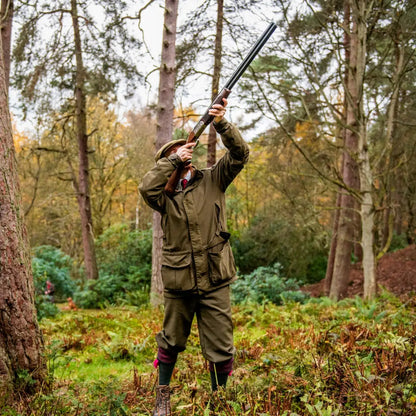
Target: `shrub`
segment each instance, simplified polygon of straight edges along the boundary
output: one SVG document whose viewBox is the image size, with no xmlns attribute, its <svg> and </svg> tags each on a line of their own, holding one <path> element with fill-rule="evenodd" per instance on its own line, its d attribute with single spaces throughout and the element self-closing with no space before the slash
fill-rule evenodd
<svg viewBox="0 0 416 416">
<path fill-rule="evenodd" d="M 134 282 L 124 280 L 126 279 L 119 280 L 112 276 L 102 274 L 98 280 L 92 280 L 88 281 L 83 290 L 76 292 L 74 296 L 74 300 L 78 307 L 89 309 L 103 307 L 107 304 L 127 304 L 135 306 L 141 306 L 149 301 L 149 286 L 140 286 L 141 290 L 133 290 Z"/>
<path fill-rule="evenodd" d="M 151 230 L 130 230 L 126 224 L 118 224 L 109 228 L 97 239 L 96 246 L 100 276 L 98 280 L 86 282 L 85 286 L 75 294 L 75 301 L 78 306 L 86 308 L 95 308 L 107 303 L 117 304 L 126 303 L 138 306 L 148 301 L 151 275 L 151 265 L 152 235 Z"/>
<path fill-rule="evenodd" d="M 396 232 L 393 236 L 390 246 L 388 251 L 391 252 L 406 248 L 409 244 L 406 234 L 396 234 Z"/>
<path fill-rule="evenodd" d="M 40 321 L 44 318 L 48 318 L 56 316 L 59 312 L 58 308 L 55 304 L 51 302 L 48 296 L 44 295 L 36 295 L 35 298 L 35 305 L 37 313 L 37 317 L 38 321 Z"/>
<path fill-rule="evenodd" d="M 82 291 L 76 292 L 74 299 L 74 301 L 78 307 L 85 309 L 95 309 L 99 308 L 99 298 L 98 293 L 92 290 L 84 290 Z"/>
<path fill-rule="evenodd" d="M 313 283 L 319 281 L 325 277 L 327 258 L 327 249 L 325 245 L 326 238 L 323 233 L 319 234 L 312 229 L 292 224 L 286 220 L 265 215 L 259 215 L 254 219 L 246 230 L 241 233 L 238 237 L 234 236 L 232 243 L 236 263 L 240 271 L 245 274 L 249 273 L 261 266 L 271 266 L 277 262 L 281 264 L 284 274 L 289 277 L 295 278 L 303 283 Z"/>
<path fill-rule="evenodd" d="M 232 294 L 234 303 L 256 302 L 257 303 L 271 302 L 278 305 L 288 301 L 304 302 L 309 296 L 299 291 L 299 284 L 295 279 L 291 278 L 288 279 L 281 276 L 281 265 L 277 263 L 269 267 L 259 267 L 251 273 L 247 275 L 242 275 L 233 285 Z"/>
<path fill-rule="evenodd" d="M 38 294 L 44 294 L 47 279 L 55 285 L 55 291 L 54 295 L 56 300 L 61 301 L 72 295 L 75 289 L 75 283 L 71 280 L 70 271 L 72 264 L 72 259 L 59 249 L 51 246 L 38 246 L 33 249 L 34 256 L 32 259 L 32 266 L 35 284 L 35 289 Z"/>
<path fill-rule="evenodd" d="M 70 271 L 72 264 L 72 259 L 57 248 L 45 245 L 33 248 L 32 266 L 35 289 L 35 304 L 37 311 L 38 319 L 40 320 L 45 317 L 51 317 L 57 314 L 59 310 L 54 304 L 50 302 L 50 298 L 45 295 L 46 281 L 49 280 L 55 286 L 54 300 L 61 301 L 66 300 L 67 297 L 72 296 L 75 289 L 75 283 L 71 280 Z"/>
<path fill-rule="evenodd" d="M 146 285 L 150 282 L 151 272 L 152 238 L 152 230 L 130 230 L 126 224 L 118 224 L 109 228 L 98 238 L 96 243 L 97 251 L 97 259 L 99 266 L 100 273 L 104 275 L 110 275 L 116 277 L 123 277 L 127 276 L 138 285 Z"/>
</svg>

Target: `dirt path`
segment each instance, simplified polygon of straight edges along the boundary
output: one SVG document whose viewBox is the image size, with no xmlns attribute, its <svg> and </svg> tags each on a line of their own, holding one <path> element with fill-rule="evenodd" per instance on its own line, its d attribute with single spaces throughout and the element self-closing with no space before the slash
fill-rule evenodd
<svg viewBox="0 0 416 416">
<path fill-rule="evenodd" d="M 407 297 L 416 293 L 416 245 L 412 245 L 404 249 L 389 253 L 382 257 L 377 266 L 377 271 L 378 285 L 384 287 L 389 291 L 400 297 Z M 361 268 L 361 264 L 357 264 L 352 267 L 348 292 L 349 297 L 363 294 L 363 274 Z M 323 294 L 323 281 L 314 284 L 305 286 L 301 289 L 313 296 L 319 296 Z"/>
</svg>

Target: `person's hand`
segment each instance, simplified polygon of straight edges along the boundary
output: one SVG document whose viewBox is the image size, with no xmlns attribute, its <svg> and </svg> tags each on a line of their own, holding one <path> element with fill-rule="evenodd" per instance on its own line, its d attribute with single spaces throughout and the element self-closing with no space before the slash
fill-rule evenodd
<svg viewBox="0 0 416 416">
<path fill-rule="evenodd" d="M 219 122 L 223 119 L 224 116 L 226 111 L 225 107 L 227 106 L 228 102 L 226 98 L 223 98 L 223 104 L 214 104 L 210 110 L 209 109 L 209 114 L 213 116 L 214 116 L 214 122 L 218 123 Z"/>
<path fill-rule="evenodd" d="M 192 158 L 194 147 L 196 144 L 196 142 L 191 142 L 193 143 L 187 143 L 184 145 L 178 148 L 178 149 L 176 152 L 177 154 L 183 162 L 185 162 L 192 159 Z"/>
</svg>

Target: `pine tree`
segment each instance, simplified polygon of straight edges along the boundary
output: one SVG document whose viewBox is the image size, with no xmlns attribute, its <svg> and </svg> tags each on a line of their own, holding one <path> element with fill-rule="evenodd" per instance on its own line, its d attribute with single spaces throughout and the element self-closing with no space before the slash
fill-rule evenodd
<svg viewBox="0 0 416 416">
<path fill-rule="evenodd" d="M 36 381 L 34 385 L 35 390 L 40 388 L 46 379 L 46 365 L 43 353 L 43 341 L 37 321 L 34 300 L 34 289 L 29 247 L 24 220 L 19 184 L 8 102 L 8 71 L 6 63 L 10 63 L 9 48 L 7 44 L 3 47 L 5 37 L 1 35 L 0 46 L 0 223 L 0 245 L 1 249 L 0 270 L 1 289 L 0 295 L 0 406 L 12 394 L 14 385 L 19 374 L 26 372 Z M 2 0 L 1 7 L 2 24 L 11 26 L 13 13 L 13 2 Z M 10 33 L 11 27 L 2 27 L 2 33 Z"/>
</svg>

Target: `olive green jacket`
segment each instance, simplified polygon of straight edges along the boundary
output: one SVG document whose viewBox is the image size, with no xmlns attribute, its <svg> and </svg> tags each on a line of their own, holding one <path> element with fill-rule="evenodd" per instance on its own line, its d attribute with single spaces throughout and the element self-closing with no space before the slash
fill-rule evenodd
<svg viewBox="0 0 416 416">
<path fill-rule="evenodd" d="M 182 162 L 176 153 L 158 160 L 154 168 L 145 175 L 139 189 L 146 203 L 162 215 L 161 224 L 163 232 L 162 269 L 162 276 L 165 292 L 179 293 L 193 291 L 204 292 L 211 291 L 228 284 L 236 279 L 236 269 L 229 241 L 229 234 L 226 229 L 225 190 L 241 170 L 248 160 L 249 148 L 234 125 L 224 119 L 214 125 L 228 151 L 213 167 L 195 171 L 192 179 L 184 190 L 177 191 L 172 198 L 163 191 L 168 179 L 176 167 Z"/>
</svg>

